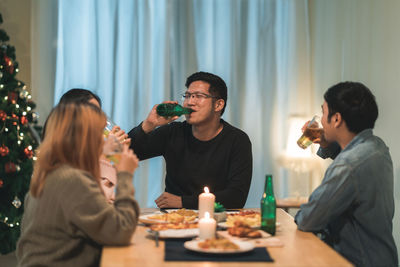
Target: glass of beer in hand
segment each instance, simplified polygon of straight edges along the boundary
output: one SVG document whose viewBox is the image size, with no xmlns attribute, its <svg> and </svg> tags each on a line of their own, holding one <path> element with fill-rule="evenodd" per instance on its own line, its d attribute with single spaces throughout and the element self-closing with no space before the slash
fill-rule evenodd
<svg viewBox="0 0 400 267">
<path fill-rule="evenodd" d="M 114 164 L 116 164 L 119 162 L 123 148 L 122 144 L 119 141 L 116 136 L 112 134 L 107 134 L 109 135 L 105 137 L 103 148 L 103 155 Z"/>
<path fill-rule="evenodd" d="M 305 149 L 311 145 L 316 139 L 320 139 L 322 134 L 323 134 L 323 129 L 320 121 L 320 117 L 316 115 L 312 118 L 312 119 L 307 125 L 306 129 L 304 131 L 302 136 L 298 139 L 297 144 L 303 149 Z"/>
</svg>

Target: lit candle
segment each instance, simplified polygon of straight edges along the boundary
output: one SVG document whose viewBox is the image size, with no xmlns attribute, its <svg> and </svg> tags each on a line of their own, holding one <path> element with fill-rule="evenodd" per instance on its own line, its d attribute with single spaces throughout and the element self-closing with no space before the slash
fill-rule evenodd
<svg viewBox="0 0 400 267">
<path fill-rule="evenodd" d="M 216 223 L 215 219 L 211 218 L 210 219 L 210 214 L 207 212 L 206 211 L 203 218 L 199 220 L 199 238 L 204 240 L 205 239 L 215 238 L 216 227 Z"/>
<path fill-rule="evenodd" d="M 199 219 L 203 218 L 206 211 L 207 212 L 209 213 L 211 218 L 215 217 L 214 216 L 214 208 L 215 196 L 211 193 L 209 193 L 209 191 L 208 187 L 204 187 L 204 193 L 201 193 L 199 196 Z"/>
</svg>

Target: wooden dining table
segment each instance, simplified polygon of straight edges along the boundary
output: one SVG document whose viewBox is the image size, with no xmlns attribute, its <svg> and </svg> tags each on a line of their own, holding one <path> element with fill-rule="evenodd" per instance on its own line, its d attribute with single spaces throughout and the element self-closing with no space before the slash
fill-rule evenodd
<svg viewBox="0 0 400 267">
<path fill-rule="evenodd" d="M 113 266 L 117 267 L 128 266 L 186 266 L 190 267 L 239 266 L 316 266 L 353 266 L 351 263 L 322 241 L 312 233 L 304 232 L 298 230 L 293 217 L 281 209 L 277 209 L 277 221 L 280 225 L 276 233 L 275 237 L 282 241 L 283 246 L 279 247 L 268 247 L 267 249 L 274 262 L 233 262 L 187 261 L 164 261 L 164 250 L 165 242 L 161 239 L 157 247 L 154 239 L 147 231 L 148 227 L 141 225 L 138 226 L 132 238 L 132 242 L 129 246 L 117 247 L 109 247 L 107 246 L 103 248 L 100 266 L 104 267 Z M 143 209 L 141 214 L 147 214 L 155 211 L 158 209 Z"/>
</svg>

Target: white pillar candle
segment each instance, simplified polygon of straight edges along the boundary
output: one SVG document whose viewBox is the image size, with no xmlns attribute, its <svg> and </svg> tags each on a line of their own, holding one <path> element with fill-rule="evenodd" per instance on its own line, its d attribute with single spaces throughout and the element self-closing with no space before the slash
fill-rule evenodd
<svg viewBox="0 0 400 267">
<path fill-rule="evenodd" d="M 209 193 L 209 191 L 208 187 L 204 187 L 204 191 L 206 192 L 200 194 L 199 197 L 199 219 L 203 218 L 205 213 L 205 212 L 209 212 L 211 218 L 215 217 L 214 216 L 214 208 L 215 196 L 211 193 Z"/>
<path fill-rule="evenodd" d="M 211 218 L 210 219 L 210 214 L 207 212 L 205 212 L 205 214 L 204 218 L 200 219 L 199 224 L 199 238 L 203 240 L 206 239 L 210 239 L 215 237 L 216 227 L 216 223 L 215 219 Z"/>
</svg>

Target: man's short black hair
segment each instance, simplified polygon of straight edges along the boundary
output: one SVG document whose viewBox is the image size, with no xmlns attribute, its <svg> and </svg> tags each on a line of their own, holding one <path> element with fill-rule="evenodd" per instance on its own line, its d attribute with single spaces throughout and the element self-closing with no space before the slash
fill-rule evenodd
<svg viewBox="0 0 400 267">
<path fill-rule="evenodd" d="M 99 104 L 101 108 L 101 104 L 102 106 L 101 100 L 96 94 L 86 89 L 75 88 L 71 89 L 65 93 L 63 95 L 60 99 L 59 103 L 65 104 L 68 103 L 75 103 L 88 104 L 91 99 L 95 99 Z"/>
<path fill-rule="evenodd" d="M 223 108 L 221 111 L 221 117 L 224 112 L 227 104 L 227 88 L 226 84 L 223 79 L 216 75 L 211 73 L 205 72 L 196 72 L 188 77 L 186 81 L 185 86 L 188 88 L 192 82 L 198 81 L 202 81 L 207 83 L 210 84 L 209 90 L 210 94 L 218 99 L 223 99 L 225 103 Z"/>
<path fill-rule="evenodd" d="M 347 126 L 348 130 L 357 134 L 365 129 L 369 128 L 373 129 L 378 115 L 378 108 L 375 97 L 367 87 L 361 83 L 357 82 L 341 82 L 328 89 L 324 95 L 324 98 L 327 103 L 329 112 L 328 117 L 328 122 L 335 113 L 340 113 Z"/>
</svg>

